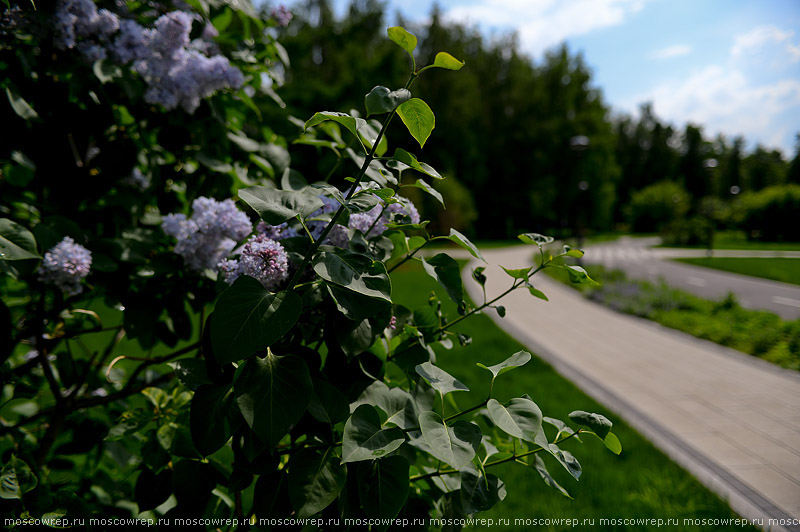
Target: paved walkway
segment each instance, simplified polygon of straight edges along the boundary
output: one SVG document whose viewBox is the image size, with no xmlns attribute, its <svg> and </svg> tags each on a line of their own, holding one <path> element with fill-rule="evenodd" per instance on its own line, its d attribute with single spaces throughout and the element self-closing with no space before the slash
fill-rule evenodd
<svg viewBox="0 0 800 532">
<path fill-rule="evenodd" d="M 768 310 L 787 320 L 800 319 L 800 286 L 721 271 L 672 261 L 673 258 L 706 257 L 706 251 L 701 249 L 659 248 L 650 247 L 661 242 L 658 237 L 642 238 L 623 237 L 616 241 L 587 246 L 584 261 L 588 263 L 599 263 L 609 268 L 623 269 L 629 277 L 653 280 L 664 279 L 670 286 L 691 292 L 706 299 L 721 299 L 729 292 L 735 293 L 741 305 L 747 308 Z M 713 250 L 713 257 L 751 257 L 770 258 L 775 257 L 800 258 L 800 251 Z"/>
<path fill-rule="evenodd" d="M 535 285 L 549 296 L 549 303 L 533 298 L 527 291 L 517 290 L 502 301 L 508 315 L 502 319 L 491 313 L 497 323 L 596 399 L 602 402 L 722 497 L 743 517 L 767 519 L 800 519 L 800 376 L 746 355 L 662 327 L 640 319 L 622 315 L 588 301 L 576 291 L 539 274 L 533 279 Z M 498 267 L 518 268 L 530 264 L 531 247 L 524 246 L 482 252 L 489 263 L 487 293 L 496 295 L 507 288 L 509 279 Z M 475 300 L 482 299 L 477 284 L 469 280 L 464 283 Z M 800 526 L 773 526 L 771 530 L 800 531 Z"/>
</svg>

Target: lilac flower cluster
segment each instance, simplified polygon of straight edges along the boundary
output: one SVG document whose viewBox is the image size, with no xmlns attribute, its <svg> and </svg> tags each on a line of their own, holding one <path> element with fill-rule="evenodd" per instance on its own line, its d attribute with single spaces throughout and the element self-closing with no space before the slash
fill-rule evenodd
<svg viewBox="0 0 800 532">
<path fill-rule="evenodd" d="M 178 242 L 173 250 L 183 257 L 187 266 L 197 271 L 208 269 L 217 269 L 220 263 L 233 249 L 238 241 L 243 239 L 252 232 L 252 225 L 246 214 L 238 210 L 233 201 L 229 199 L 219 202 L 211 198 L 200 197 L 192 202 L 193 213 L 189 219 L 184 214 L 171 214 L 165 217 L 162 223 L 162 228 L 167 234 L 176 238 Z"/>
<path fill-rule="evenodd" d="M 336 224 L 326 238 L 325 244 L 346 248 L 349 241 L 347 229 L 344 225 Z M 310 215 L 310 218 L 320 217 L 324 214 L 332 214 L 336 212 L 341 205 L 338 201 L 328 196 L 320 195 L 319 197 L 323 202 L 323 207 Z M 329 222 L 325 220 L 310 220 L 307 225 L 314 239 L 318 239 Z"/>
<path fill-rule="evenodd" d="M 276 226 L 270 225 L 263 221 L 262 221 L 257 224 L 256 229 L 257 232 L 264 235 L 271 240 L 278 241 L 290 238 L 301 236 L 300 232 L 285 222 Z"/>
<path fill-rule="evenodd" d="M 43 282 L 56 285 L 68 296 L 79 294 L 83 288 L 80 284 L 81 280 L 89 274 L 92 261 L 91 252 L 80 244 L 76 244 L 72 238 L 66 236 L 62 241 L 45 253 L 42 263 L 39 269 L 39 279 Z"/>
<path fill-rule="evenodd" d="M 398 218 L 409 218 L 410 222 L 415 224 L 420 222 L 420 215 L 413 203 L 408 199 L 397 195 L 398 202 L 389 204 L 384 211 L 383 204 L 377 205 L 367 212 L 354 214 L 350 216 L 349 226 L 361 232 L 369 237 L 377 236 L 385 232 L 388 224 L 394 222 Z"/>
<path fill-rule="evenodd" d="M 55 29 L 57 37 L 56 44 L 63 49 L 78 47 L 80 51 L 90 59 L 102 59 L 106 57 L 105 49 L 90 39 L 97 39 L 105 43 L 120 27 L 119 19 L 117 15 L 105 9 L 98 10 L 93 0 L 59 0 L 55 14 Z M 88 39 L 78 44 L 78 39 Z"/>
<path fill-rule="evenodd" d="M 247 275 L 260 281 L 266 289 L 273 290 L 288 279 L 288 257 L 282 244 L 269 238 L 264 234 L 259 234 L 251 237 L 242 248 L 239 260 L 225 260 L 220 263 L 220 269 L 223 273 L 225 281 L 231 285 L 240 275 Z"/>
<path fill-rule="evenodd" d="M 190 43 L 190 34 L 196 15 L 183 11 L 172 11 L 159 17 L 152 28 L 146 28 L 132 20 L 124 19 L 105 9 L 98 10 L 92 0 L 59 0 L 55 18 L 57 45 L 63 49 L 76 47 L 89 60 L 94 61 L 108 57 L 121 64 L 131 64 L 133 69 L 144 78 L 148 85 L 144 98 L 148 103 L 161 105 L 170 110 L 180 107 L 192 114 L 203 99 L 217 91 L 227 88 L 240 88 L 244 83 L 244 76 L 238 68 L 231 66 L 227 58 L 221 55 L 206 56 L 203 52 L 210 53 L 212 48 L 204 40 L 213 39 L 218 33 L 214 27 L 206 23 L 199 43 Z"/>
<path fill-rule="evenodd" d="M 280 5 L 276 9 L 271 10 L 270 16 L 281 26 L 286 27 L 292 21 L 293 15 L 285 5 Z"/>
</svg>

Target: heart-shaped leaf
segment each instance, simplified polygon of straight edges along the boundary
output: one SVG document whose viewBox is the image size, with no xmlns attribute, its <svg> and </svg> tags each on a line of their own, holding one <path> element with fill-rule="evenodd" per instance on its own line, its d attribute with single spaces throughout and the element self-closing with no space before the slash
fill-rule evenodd
<svg viewBox="0 0 800 532">
<path fill-rule="evenodd" d="M 309 405 L 313 389 L 308 367 L 302 359 L 294 355 L 277 356 L 269 352 L 265 358 L 253 357 L 237 369 L 234 378 L 234 391 L 237 403 L 244 419 L 259 439 L 273 447 L 280 441 L 299 420 Z"/>
<path fill-rule="evenodd" d="M 488 415 L 494 423 L 505 432 L 515 437 L 534 443 L 547 445 L 546 437 L 543 440 L 542 421 L 542 413 L 538 406 L 531 400 L 520 397 L 512 399 L 504 405 L 494 399 L 490 399 L 487 404 Z"/>
<path fill-rule="evenodd" d="M 326 121 L 333 121 L 339 123 L 347 129 L 359 139 L 359 130 L 368 124 L 365 119 L 354 117 L 345 113 L 324 111 L 315 113 L 305 124 L 305 129 L 315 126 Z"/>
<path fill-rule="evenodd" d="M 433 257 L 427 258 L 422 258 L 422 262 L 424 269 L 428 275 L 437 280 L 445 290 L 452 301 L 458 305 L 462 303 L 463 299 L 463 286 L 461 276 L 460 268 L 456 260 L 444 253 L 439 253 Z"/>
<path fill-rule="evenodd" d="M 318 275 L 325 280 L 362 295 L 391 302 L 391 283 L 384 265 L 380 261 L 375 261 L 365 255 L 348 250 L 327 246 L 321 246 L 322 251 L 314 257 L 313 268 Z"/>
<path fill-rule="evenodd" d="M 306 518 L 317 514 L 336 500 L 345 484 L 347 476 L 347 469 L 345 465 L 340 464 L 331 447 L 327 447 L 324 451 L 304 450 L 292 456 L 289 472 L 289 496 L 298 518 Z"/>
<path fill-rule="evenodd" d="M 389 27 L 387 31 L 388 37 L 401 48 L 408 53 L 412 60 L 412 64 L 415 64 L 413 53 L 417 45 L 417 38 L 402 27 L 398 26 L 396 27 Z"/>
<path fill-rule="evenodd" d="M 449 426 L 444 423 L 439 415 L 432 411 L 424 411 L 419 417 L 419 424 L 424 440 L 434 457 L 459 470 L 470 463 L 476 454 L 481 442 L 482 435 L 479 427 L 473 423 L 460 420 Z"/>
<path fill-rule="evenodd" d="M 504 499 L 507 493 L 503 482 L 497 476 L 490 474 L 486 475 L 471 469 L 464 469 L 460 472 L 461 484 L 461 502 L 465 513 L 469 515 L 479 512 L 488 510 Z"/>
<path fill-rule="evenodd" d="M 515 368 L 520 367 L 528 363 L 531 359 L 531 354 L 525 351 L 520 351 L 515 353 L 501 363 L 489 367 L 477 362 L 477 366 L 487 370 L 491 372 L 494 378 Z"/>
<path fill-rule="evenodd" d="M 214 354 L 220 364 L 230 363 L 249 357 L 283 337 L 294 325 L 302 312 L 303 305 L 300 296 L 293 292 L 285 291 L 273 294 L 266 290 L 262 284 L 254 278 L 242 275 L 219 296 L 211 321 L 211 337 Z"/>
<path fill-rule="evenodd" d="M 435 366 L 429 362 L 425 362 L 415 367 L 416 372 L 421 376 L 436 390 L 443 395 L 456 391 L 469 391 L 469 388 L 447 372 Z"/>
<path fill-rule="evenodd" d="M 404 164 L 410 168 L 414 169 L 436 179 L 443 179 L 443 177 L 434 169 L 428 164 L 418 161 L 414 155 L 400 148 L 397 148 L 393 156 L 394 160 Z"/>
<path fill-rule="evenodd" d="M 403 456 L 391 456 L 386 458 L 368 463 L 359 464 L 357 474 L 360 502 L 367 515 L 374 519 L 392 519 L 398 514 L 404 505 L 407 498 L 410 485 L 409 480 L 409 463 Z"/>
<path fill-rule="evenodd" d="M 342 463 L 377 459 L 399 448 L 406 441 L 403 431 L 395 427 L 386 429 L 382 429 L 378 413 L 372 405 L 362 404 L 354 412 L 345 425 L 342 448 Z"/>
</svg>

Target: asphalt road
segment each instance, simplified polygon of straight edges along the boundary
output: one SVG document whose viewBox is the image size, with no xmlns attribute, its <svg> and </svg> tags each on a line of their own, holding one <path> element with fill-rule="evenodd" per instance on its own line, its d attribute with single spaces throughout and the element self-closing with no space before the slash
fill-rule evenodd
<svg viewBox="0 0 800 532">
<path fill-rule="evenodd" d="M 656 281 L 661 277 L 671 286 L 708 299 L 720 299 L 733 292 L 743 307 L 771 311 L 788 320 L 800 319 L 800 286 L 747 276 L 675 262 L 669 259 L 684 257 L 706 257 L 706 250 L 699 249 L 653 248 L 658 242 L 658 238 L 636 238 L 625 237 L 613 242 L 587 246 L 583 261 L 588 264 L 599 263 L 609 268 L 622 269 L 629 277 Z M 714 252 L 714 257 L 791 257 L 800 258 L 800 252 L 778 251 L 756 251 L 718 250 Z"/>
</svg>

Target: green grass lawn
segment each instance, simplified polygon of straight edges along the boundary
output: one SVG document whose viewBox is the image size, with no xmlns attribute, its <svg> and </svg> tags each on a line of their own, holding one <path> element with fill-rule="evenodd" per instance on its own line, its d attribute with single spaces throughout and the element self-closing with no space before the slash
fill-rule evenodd
<svg viewBox="0 0 800 532">
<path fill-rule="evenodd" d="M 666 518 L 730 517 L 735 515 L 728 506 L 611 412 L 584 394 L 547 364 L 535 356 L 527 365 L 499 377 L 494 389 L 496 398 L 502 401 L 527 393 L 537 402 L 545 416 L 567 419 L 568 412 L 579 409 L 604 414 L 615 423 L 613 430 L 622 441 L 623 451 L 619 457 L 607 451 L 599 440 L 587 436 L 583 443 L 571 441 L 562 445 L 579 459 L 584 471 L 579 482 L 574 481 L 555 461 L 546 459 L 549 471 L 573 496 L 575 500 L 569 500 L 544 484 L 536 471 L 518 464 L 499 466 L 495 472 L 506 484 L 508 494 L 504 502 L 478 517 L 510 519 L 512 530 L 515 518 L 595 518 L 595 529 L 601 518 L 618 518 L 645 517 Z M 498 363 L 524 347 L 497 327 L 487 315 L 476 315 L 453 329 L 473 337 L 472 345 L 437 351 L 437 364 L 469 386 L 470 392 L 453 394 L 462 409 L 484 400 L 488 392 L 489 374 L 475 365 L 478 361 L 488 365 Z M 451 318 L 457 315 L 454 308 L 436 282 L 427 276 L 417 264 L 411 264 L 392 273 L 394 301 L 413 309 L 427 304 L 427 294 L 436 289 Z M 656 527 L 618 526 L 606 530 L 656 530 Z M 542 526 L 534 530 L 566 530 L 566 526 Z M 701 530 L 726 530 L 726 527 L 705 527 Z"/>
<path fill-rule="evenodd" d="M 800 285 L 800 258 L 729 258 L 689 258 L 675 259 L 681 262 L 725 271 Z"/>
<path fill-rule="evenodd" d="M 721 231 L 714 234 L 713 249 L 748 250 L 764 250 L 787 251 L 793 251 L 800 250 L 800 242 L 770 242 L 752 241 L 747 239 L 745 232 L 741 231 Z M 663 245 L 659 247 L 691 247 L 705 249 L 706 245 L 688 246 L 673 246 Z"/>
</svg>

